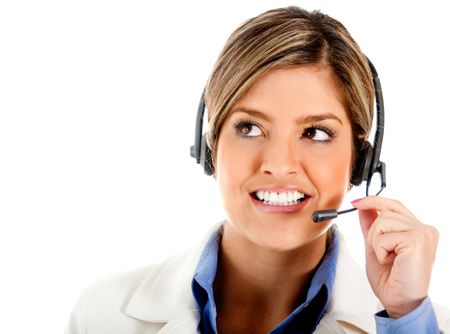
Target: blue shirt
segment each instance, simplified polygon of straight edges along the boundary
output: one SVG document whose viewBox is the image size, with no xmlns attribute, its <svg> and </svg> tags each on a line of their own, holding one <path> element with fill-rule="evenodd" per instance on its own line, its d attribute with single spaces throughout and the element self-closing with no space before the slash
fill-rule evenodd
<svg viewBox="0 0 450 334">
<path fill-rule="evenodd" d="M 334 229 L 331 239 L 328 243 L 325 255 L 313 276 L 307 292 L 306 300 L 299 305 L 294 311 L 269 333 L 273 334 L 309 333 L 313 332 L 326 310 L 330 300 L 336 272 L 337 257 L 339 244 L 337 234 Z M 200 257 L 192 282 L 192 292 L 197 303 L 201 319 L 199 326 L 202 334 L 218 334 L 216 322 L 217 313 L 213 289 L 213 285 L 217 269 L 222 227 L 219 227 L 210 237 Z M 400 333 L 439 333 L 438 325 L 431 302 L 427 298 L 417 309 L 401 318 L 397 319 L 389 319 L 385 312 L 380 312 L 375 315 L 377 333 L 387 334 Z"/>
<path fill-rule="evenodd" d="M 390 319 L 385 311 L 378 312 L 375 316 L 377 331 L 378 334 L 406 334 L 415 333 L 419 334 L 423 333 L 432 334 L 437 334 L 441 333 L 439 329 L 438 323 L 432 304 L 428 296 L 421 304 L 420 306 L 408 314 L 398 319 Z"/>
</svg>

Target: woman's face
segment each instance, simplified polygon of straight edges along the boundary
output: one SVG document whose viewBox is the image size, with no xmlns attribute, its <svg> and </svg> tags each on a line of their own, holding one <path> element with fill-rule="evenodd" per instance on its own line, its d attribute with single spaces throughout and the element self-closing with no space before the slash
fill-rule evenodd
<svg viewBox="0 0 450 334">
<path fill-rule="evenodd" d="M 217 147 L 216 176 L 232 233 L 259 246 L 275 250 L 286 250 L 298 248 L 316 239 L 326 231 L 332 222 L 313 223 L 311 216 L 314 211 L 324 209 L 335 209 L 339 207 L 350 180 L 352 156 L 352 137 L 351 126 L 338 90 L 329 72 L 321 66 L 302 66 L 272 70 L 262 76 L 233 108 L 221 130 Z"/>
</svg>

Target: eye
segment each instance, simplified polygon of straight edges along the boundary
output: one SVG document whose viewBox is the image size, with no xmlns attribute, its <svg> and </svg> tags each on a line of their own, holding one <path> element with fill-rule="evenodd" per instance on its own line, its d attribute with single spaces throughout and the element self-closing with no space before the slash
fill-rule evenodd
<svg viewBox="0 0 450 334">
<path fill-rule="evenodd" d="M 241 121 L 237 121 L 234 125 L 234 128 L 237 134 L 243 137 L 256 137 L 262 135 L 262 131 L 260 127 L 256 124 L 250 121 L 246 120 L 239 120 Z"/>
<path fill-rule="evenodd" d="M 335 135 L 335 133 L 330 129 L 329 129 L 322 127 L 314 126 L 310 126 L 312 127 L 307 128 L 302 135 L 302 138 L 306 138 L 319 142 L 329 142 Z"/>
</svg>

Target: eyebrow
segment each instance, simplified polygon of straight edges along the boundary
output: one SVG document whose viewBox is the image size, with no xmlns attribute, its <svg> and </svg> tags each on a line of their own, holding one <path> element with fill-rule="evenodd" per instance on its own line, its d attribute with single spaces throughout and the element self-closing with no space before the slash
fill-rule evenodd
<svg viewBox="0 0 450 334">
<path fill-rule="evenodd" d="M 324 120 L 331 119 L 338 121 L 342 126 L 343 124 L 343 123 L 341 119 L 335 115 L 330 113 L 324 113 L 326 114 L 314 115 L 307 116 L 303 118 L 302 117 L 300 123 L 312 123 Z"/>
<path fill-rule="evenodd" d="M 309 115 L 304 117 L 300 117 L 296 119 L 296 123 L 301 124 L 305 124 L 317 122 L 325 120 L 330 119 L 338 121 L 342 126 L 343 124 L 341 119 L 335 115 L 331 113 L 325 113 L 323 114 L 313 115 Z M 243 107 L 241 107 L 233 111 L 233 113 L 240 112 L 245 113 L 249 115 L 269 122 L 272 121 L 272 117 L 260 111 Z"/>
</svg>

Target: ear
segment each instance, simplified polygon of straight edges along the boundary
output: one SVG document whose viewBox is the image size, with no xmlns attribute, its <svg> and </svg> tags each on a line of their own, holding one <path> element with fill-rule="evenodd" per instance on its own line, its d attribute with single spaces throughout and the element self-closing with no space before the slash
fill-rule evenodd
<svg viewBox="0 0 450 334">
<path fill-rule="evenodd" d="M 354 185 L 353 184 L 349 182 L 347 186 L 347 193 L 351 191 Z"/>
</svg>

